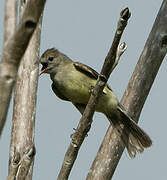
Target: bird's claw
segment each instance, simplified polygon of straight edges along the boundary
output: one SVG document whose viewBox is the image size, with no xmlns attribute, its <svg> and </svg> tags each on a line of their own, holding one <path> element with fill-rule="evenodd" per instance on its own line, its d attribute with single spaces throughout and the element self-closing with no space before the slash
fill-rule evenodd
<svg viewBox="0 0 167 180">
<path fill-rule="evenodd" d="M 89 91 L 90 94 L 93 93 L 94 86 L 91 86 L 91 87 Z"/>
</svg>

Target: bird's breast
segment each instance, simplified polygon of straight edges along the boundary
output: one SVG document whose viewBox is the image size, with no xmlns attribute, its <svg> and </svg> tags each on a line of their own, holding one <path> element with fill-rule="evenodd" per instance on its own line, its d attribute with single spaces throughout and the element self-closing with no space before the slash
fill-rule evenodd
<svg viewBox="0 0 167 180">
<path fill-rule="evenodd" d="M 69 72 L 65 74 L 57 73 L 54 78 L 54 83 L 61 93 L 71 101 L 77 103 L 87 104 L 88 101 L 90 96 L 90 91 L 93 86 L 94 86 L 96 81 L 88 77 L 77 71 L 72 70 L 69 74 Z"/>
</svg>

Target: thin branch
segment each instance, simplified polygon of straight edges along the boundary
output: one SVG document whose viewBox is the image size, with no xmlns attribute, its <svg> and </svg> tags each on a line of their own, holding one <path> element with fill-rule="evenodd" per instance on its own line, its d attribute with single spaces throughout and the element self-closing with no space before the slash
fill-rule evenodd
<svg viewBox="0 0 167 180">
<path fill-rule="evenodd" d="M 121 12 L 120 17 L 117 28 L 112 45 L 107 56 L 106 57 L 101 73 L 98 78 L 97 82 L 91 94 L 91 96 L 83 114 L 83 115 L 79 123 L 75 133 L 72 136 L 72 140 L 68 149 L 65 155 L 64 161 L 60 172 L 58 178 L 60 180 L 64 179 L 62 180 L 68 179 L 68 177 L 70 173 L 77 156 L 79 149 L 87 134 L 90 129 L 94 112 L 100 96 L 112 70 L 112 67 L 115 61 L 116 57 L 117 49 L 123 32 L 126 26 L 128 20 L 130 16 L 130 13 L 128 7 Z"/>
<path fill-rule="evenodd" d="M 127 110 L 137 122 L 144 104 L 153 83 L 160 66 L 167 52 L 167 25 L 166 27 L 167 19 L 167 0 L 164 0 L 158 14 L 154 24 L 151 32 L 146 43 L 135 69 L 127 88 L 121 101 L 121 102 Z M 116 168 L 125 147 L 121 143 L 120 138 L 113 128 L 110 126 L 105 136 L 100 148 L 88 174 L 87 180 L 98 180 L 100 179 L 107 180 L 111 179 L 114 173 Z"/>
<path fill-rule="evenodd" d="M 37 25 L 42 12 L 44 8 L 45 2 L 47 0 L 29 0 L 27 4 L 23 15 L 18 26 L 17 26 L 16 30 L 5 45 L 3 50 L 2 59 L 0 65 L 0 135 L 1 135 L 4 124 L 8 110 L 10 100 L 17 73 L 18 68 L 22 57 L 25 52 L 25 51 L 33 33 Z"/>
</svg>

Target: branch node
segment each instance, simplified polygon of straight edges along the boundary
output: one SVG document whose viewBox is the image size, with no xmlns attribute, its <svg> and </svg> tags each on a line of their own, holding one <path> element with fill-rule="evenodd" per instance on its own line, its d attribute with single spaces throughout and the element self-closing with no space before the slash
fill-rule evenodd
<svg viewBox="0 0 167 180">
<path fill-rule="evenodd" d="M 105 75 L 101 74 L 99 75 L 99 79 L 105 83 L 107 82 L 107 79 Z"/>
<path fill-rule="evenodd" d="M 32 145 L 32 146 L 27 152 L 27 156 L 29 159 L 33 159 L 36 153 L 36 149 L 34 145 Z"/>
<path fill-rule="evenodd" d="M 161 43 L 160 44 L 161 48 L 165 48 L 167 45 L 167 35 L 164 35 L 162 38 Z"/>
<path fill-rule="evenodd" d="M 26 20 L 25 24 L 25 28 L 31 29 L 35 29 L 37 25 L 37 23 L 32 20 Z"/>
<path fill-rule="evenodd" d="M 78 146 L 72 139 L 71 145 L 75 148 L 79 147 Z"/>
<path fill-rule="evenodd" d="M 15 152 L 13 158 L 12 157 L 12 162 L 14 166 L 18 166 L 20 164 L 21 156 L 20 158 L 20 153 L 19 152 Z"/>
<path fill-rule="evenodd" d="M 112 68 L 112 72 L 114 70 L 118 63 L 122 54 L 124 53 L 127 48 L 127 46 L 125 42 L 124 42 L 120 44 L 119 45 L 117 49 L 116 56 L 116 58 Z"/>
</svg>

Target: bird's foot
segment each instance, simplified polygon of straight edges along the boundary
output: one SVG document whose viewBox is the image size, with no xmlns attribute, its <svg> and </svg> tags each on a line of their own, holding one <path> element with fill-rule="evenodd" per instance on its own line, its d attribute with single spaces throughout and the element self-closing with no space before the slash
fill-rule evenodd
<svg viewBox="0 0 167 180">
<path fill-rule="evenodd" d="M 93 92 L 94 86 L 91 86 L 90 91 L 89 89 L 89 94 L 92 94 Z"/>
</svg>

